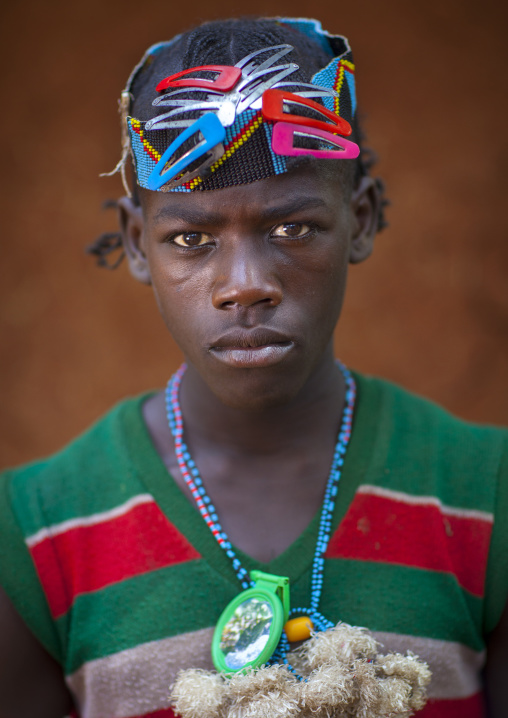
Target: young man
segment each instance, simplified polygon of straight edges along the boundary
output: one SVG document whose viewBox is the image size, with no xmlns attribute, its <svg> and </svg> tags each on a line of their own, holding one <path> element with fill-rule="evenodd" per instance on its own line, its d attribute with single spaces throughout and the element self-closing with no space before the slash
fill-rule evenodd
<svg viewBox="0 0 508 718">
<path fill-rule="evenodd" d="M 469 425 L 383 381 L 350 374 L 333 359 L 332 334 L 342 308 L 348 265 L 368 258 L 381 217 L 382 195 L 361 160 L 355 116 L 354 67 L 347 40 L 324 33 L 314 20 L 213 22 L 151 49 L 133 73 L 123 96 L 124 158 L 132 151 L 136 188 L 119 202 L 122 239 L 133 277 L 152 286 L 162 318 L 186 358 L 186 368 L 173 379 L 165 398 L 163 392 L 124 402 L 68 447 L 52 458 L 5 474 L 1 485 L 0 638 L 0 718 L 59 718 L 74 707 L 81 718 L 171 716 L 167 688 L 182 667 L 212 668 L 210 648 L 214 626 L 227 604 L 249 585 L 248 574 L 253 568 L 290 579 L 291 607 L 307 607 L 315 623 L 344 621 L 370 628 L 388 650 L 413 651 L 429 663 L 434 675 L 423 716 L 483 716 L 485 683 L 490 695 L 489 716 L 504 716 L 503 680 L 507 675 L 507 528 L 500 519 L 508 504 L 508 435 L 503 431 Z"/>
</svg>

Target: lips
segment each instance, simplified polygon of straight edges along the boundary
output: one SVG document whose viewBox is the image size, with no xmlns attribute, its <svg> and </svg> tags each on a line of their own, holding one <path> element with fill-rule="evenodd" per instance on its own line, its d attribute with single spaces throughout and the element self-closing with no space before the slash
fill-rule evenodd
<svg viewBox="0 0 508 718">
<path fill-rule="evenodd" d="M 209 348 L 209 352 L 221 362 L 237 368 L 257 368 L 270 366 L 281 362 L 295 346 L 295 342 L 287 336 L 273 330 L 258 327 L 252 330 L 237 329 L 223 335 L 213 342 Z"/>
</svg>

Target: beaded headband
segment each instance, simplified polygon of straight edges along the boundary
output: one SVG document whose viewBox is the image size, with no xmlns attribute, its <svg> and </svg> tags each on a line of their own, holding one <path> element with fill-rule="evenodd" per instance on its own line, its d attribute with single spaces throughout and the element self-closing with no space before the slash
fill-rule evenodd
<svg viewBox="0 0 508 718">
<path fill-rule="evenodd" d="M 119 165 L 125 185 L 124 167 L 129 151 L 133 156 L 138 185 L 149 190 L 187 192 L 222 188 L 228 186 L 248 183 L 287 172 L 287 157 L 308 155 L 326 159 L 355 159 L 359 154 L 359 146 L 348 139 L 356 108 L 354 68 L 350 47 L 346 37 L 329 35 L 317 20 L 280 18 L 277 22 L 300 31 L 319 44 L 334 58 L 312 77 L 310 83 L 290 79 L 299 66 L 286 59 L 294 46 L 285 43 L 251 52 L 233 66 L 207 65 L 187 69 L 160 80 L 155 89 L 159 94 L 152 104 L 163 112 L 149 121 L 141 121 L 129 116 L 134 81 L 147 62 L 180 38 L 150 47 L 132 73 L 122 94 L 121 103 L 123 142 L 123 155 Z"/>
</svg>

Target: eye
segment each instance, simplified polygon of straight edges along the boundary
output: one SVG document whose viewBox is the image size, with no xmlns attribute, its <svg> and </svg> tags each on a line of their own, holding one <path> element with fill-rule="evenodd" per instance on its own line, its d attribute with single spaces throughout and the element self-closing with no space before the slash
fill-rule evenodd
<svg viewBox="0 0 508 718">
<path fill-rule="evenodd" d="M 298 238 L 307 235 L 312 229 L 309 225 L 301 223 L 286 223 L 275 226 L 270 235 L 274 237 Z"/>
<path fill-rule="evenodd" d="M 209 234 L 201 232 L 188 232 L 175 235 L 170 239 L 173 243 L 181 247 L 195 247 L 207 245 L 212 243 L 212 239 Z"/>
</svg>

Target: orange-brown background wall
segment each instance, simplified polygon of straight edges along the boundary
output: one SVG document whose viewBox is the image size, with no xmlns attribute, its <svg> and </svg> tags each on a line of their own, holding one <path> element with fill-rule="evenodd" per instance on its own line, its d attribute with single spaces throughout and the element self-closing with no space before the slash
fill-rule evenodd
<svg viewBox="0 0 508 718">
<path fill-rule="evenodd" d="M 385 178 L 392 203 L 389 213 L 390 228 L 379 236 L 376 252 L 367 263 L 352 268 L 346 305 L 337 334 L 337 353 L 353 367 L 393 379 L 471 419 L 508 424 L 508 258 L 507 217 L 508 174 L 506 5 L 502 2 L 462 0 L 315 2 L 253 0 L 253 5 L 233 0 L 174 2 L 155 0 L 89 0 L 85 3 L 25 1 L 3 9 L 1 44 L 2 250 L 0 261 L 1 320 L 0 461 L 4 466 L 56 450 L 122 396 L 162 385 L 181 359 L 158 316 L 149 289 L 134 284 L 125 268 L 110 273 L 96 269 L 82 248 L 114 223 L 114 217 L 100 210 L 101 202 L 121 192 L 119 179 L 99 179 L 119 158 L 119 138 L 116 100 L 133 65 L 147 46 L 202 20 L 246 13 L 318 16 L 328 30 L 349 36 L 356 59 L 359 102 L 364 111 L 370 143 L 381 156 L 377 171 Z"/>
</svg>

